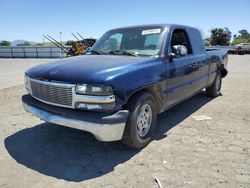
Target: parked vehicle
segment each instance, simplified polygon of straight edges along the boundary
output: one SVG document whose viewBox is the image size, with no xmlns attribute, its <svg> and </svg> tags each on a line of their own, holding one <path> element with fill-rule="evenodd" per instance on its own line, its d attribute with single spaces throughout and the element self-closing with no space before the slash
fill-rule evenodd
<svg viewBox="0 0 250 188">
<path fill-rule="evenodd" d="M 249 51 L 250 47 L 250 43 L 241 43 L 237 45 L 235 45 L 235 47 L 239 47 L 243 49 L 248 49 Z"/>
<path fill-rule="evenodd" d="M 140 148 L 146 146 L 152 138 L 157 122 L 157 114 L 161 113 L 182 101 L 196 94 L 205 88 L 208 95 L 215 98 L 220 94 L 222 79 L 228 74 L 227 67 L 228 56 L 226 50 L 218 50 L 214 49 L 206 50 L 200 32 L 196 29 L 188 26 L 164 24 L 160 25 L 147 25 L 121 28 L 112 30 L 105 33 L 84 56 L 73 57 L 46 64 L 39 65 L 25 72 L 25 85 L 28 93 L 22 97 L 24 109 L 43 120 L 47 122 L 70 127 L 90 132 L 100 141 L 113 141 L 120 140 L 131 148 Z"/>
<path fill-rule="evenodd" d="M 237 55 L 249 55 L 250 53 L 250 47 L 249 49 L 240 47 L 238 47 L 236 48 L 230 49 L 228 50 L 228 54 Z"/>
</svg>

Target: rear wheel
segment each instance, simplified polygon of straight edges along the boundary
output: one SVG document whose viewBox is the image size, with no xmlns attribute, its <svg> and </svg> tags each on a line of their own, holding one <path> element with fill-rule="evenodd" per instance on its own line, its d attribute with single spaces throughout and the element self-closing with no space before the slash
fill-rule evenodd
<svg viewBox="0 0 250 188">
<path fill-rule="evenodd" d="M 221 71 L 218 71 L 215 79 L 213 83 L 210 87 L 206 88 L 206 92 L 208 96 L 215 97 L 219 96 L 220 94 L 221 87 L 222 83 L 222 78 Z"/>
<path fill-rule="evenodd" d="M 122 143 L 132 148 L 140 148 L 146 146 L 151 140 L 156 126 L 157 116 L 157 112 L 156 103 L 155 99 L 153 95 L 147 92 L 140 92 L 134 96 L 129 102 L 127 107 L 129 111 L 129 115 L 122 139 Z"/>
</svg>

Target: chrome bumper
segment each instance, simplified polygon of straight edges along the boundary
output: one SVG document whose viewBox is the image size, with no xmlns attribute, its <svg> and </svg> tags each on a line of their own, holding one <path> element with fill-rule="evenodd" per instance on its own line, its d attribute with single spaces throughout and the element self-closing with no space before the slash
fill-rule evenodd
<svg viewBox="0 0 250 188">
<path fill-rule="evenodd" d="M 98 124 L 96 119 L 92 123 L 88 118 L 88 121 L 85 121 L 79 118 L 74 118 L 64 117 L 64 116 L 49 112 L 34 106 L 30 105 L 23 101 L 23 107 L 26 111 L 43 120 L 46 122 L 73 128 L 78 129 L 92 133 L 96 138 L 97 140 L 102 141 L 116 141 L 121 139 L 123 134 L 126 122 L 126 120 L 128 116 L 128 112 L 127 110 L 123 110 L 119 111 L 114 114 L 102 117 L 103 118 L 97 117 L 100 118 Z M 84 111 L 83 114 L 84 116 Z"/>
</svg>

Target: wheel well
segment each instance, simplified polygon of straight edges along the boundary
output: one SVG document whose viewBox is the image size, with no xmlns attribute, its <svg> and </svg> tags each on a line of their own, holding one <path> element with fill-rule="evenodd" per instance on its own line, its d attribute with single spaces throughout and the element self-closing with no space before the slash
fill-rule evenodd
<svg viewBox="0 0 250 188">
<path fill-rule="evenodd" d="M 224 65 L 220 65 L 218 69 L 219 70 L 221 71 L 222 78 L 226 76 L 228 72 L 224 67 Z"/>
<path fill-rule="evenodd" d="M 163 105 L 163 99 L 161 89 L 157 86 L 149 86 L 151 87 L 147 87 L 137 91 L 130 96 L 128 100 L 128 102 L 136 95 L 141 92 L 147 92 L 151 93 L 154 97 L 156 101 L 157 109 L 158 114 L 161 110 Z"/>
</svg>

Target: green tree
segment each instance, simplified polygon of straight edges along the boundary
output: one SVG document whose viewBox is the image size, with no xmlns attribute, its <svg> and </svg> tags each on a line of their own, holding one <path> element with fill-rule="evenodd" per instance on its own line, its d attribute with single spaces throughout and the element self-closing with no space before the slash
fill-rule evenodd
<svg viewBox="0 0 250 188">
<path fill-rule="evenodd" d="M 250 43 L 250 39 L 239 38 L 235 38 L 237 39 L 234 39 L 232 43 L 231 44 L 231 45 L 235 45 L 243 43 Z"/>
<path fill-rule="evenodd" d="M 231 33 L 228 28 L 223 28 L 225 29 L 219 28 L 215 28 L 211 30 L 211 36 L 210 38 L 211 42 L 210 40 L 211 45 L 221 45 L 223 46 L 228 45 L 230 44 L 231 34 Z"/>
<path fill-rule="evenodd" d="M 44 46 L 46 44 L 42 43 L 37 43 L 34 45 L 39 46 Z"/>
<path fill-rule="evenodd" d="M 0 41 L 0 46 L 10 46 L 12 44 L 8 41 L 2 40 L 4 41 Z"/>
<path fill-rule="evenodd" d="M 240 34 L 236 35 L 235 33 L 234 38 L 232 44 L 232 45 L 236 45 L 242 43 L 250 43 L 250 33 L 247 33 L 249 32 L 245 29 L 240 30 L 238 33 Z"/>
<path fill-rule="evenodd" d="M 248 39 L 250 39 L 250 35 L 247 30 L 243 29 L 239 31 L 240 35 L 239 38 Z"/>
<path fill-rule="evenodd" d="M 28 46 L 32 45 L 28 42 L 24 42 L 24 43 L 17 44 L 17 46 Z"/>
</svg>

